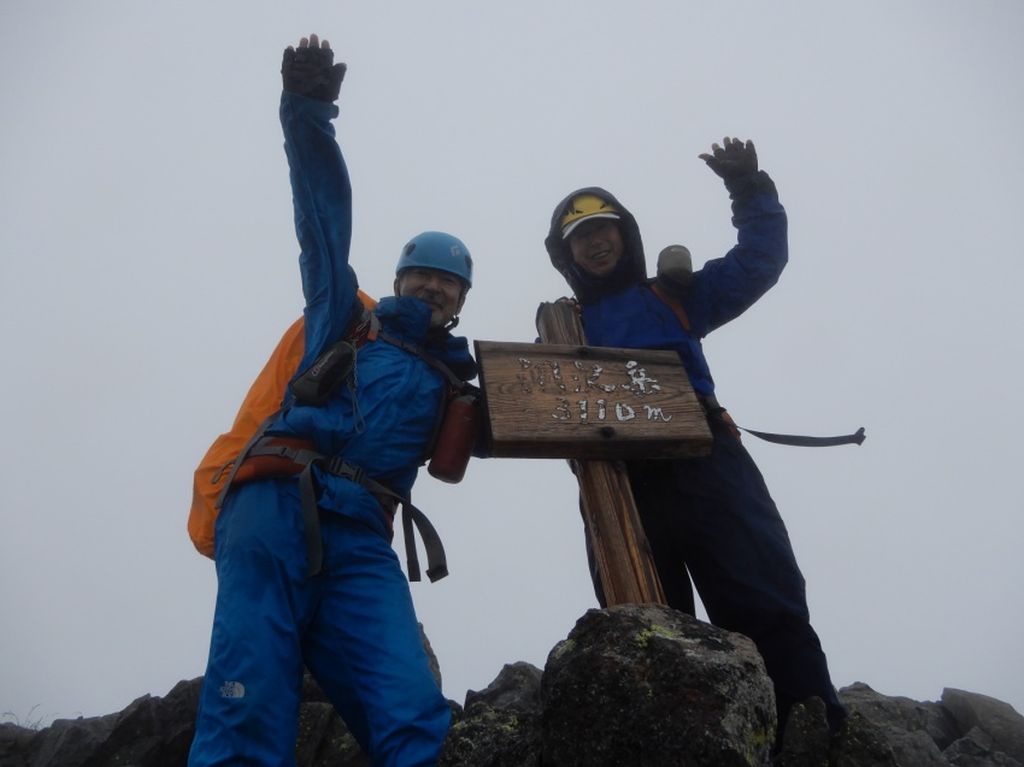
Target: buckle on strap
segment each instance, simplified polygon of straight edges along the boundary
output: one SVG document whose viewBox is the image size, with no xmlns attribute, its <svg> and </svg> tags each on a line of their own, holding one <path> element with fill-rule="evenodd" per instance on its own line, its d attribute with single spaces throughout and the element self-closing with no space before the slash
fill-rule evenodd
<svg viewBox="0 0 1024 767">
<path fill-rule="evenodd" d="M 321 454 L 314 450 L 309 443 L 292 440 L 290 444 L 277 437 L 266 437 L 261 440 L 248 451 L 247 458 L 260 458 L 283 459 L 301 467 L 305 467 L 321 458 Z"/>
<path fill-rule="evenodd" d="M 361 467 L 355 464 L 349 462 L 339 456 L 335 456 L 321 460 L 320 466 L 329 473 L 349 480 L 360 485 L 365 485 L 367 479 L 365 470 Z"/>
<path fill-rule="evenodd" d="M 286 445 L 266 444 L 268 445 L 259 445 L 250 451 L 250 456 L 262 456 L 286 458 L 293 461 L 298 452 Z"/>
</svg>

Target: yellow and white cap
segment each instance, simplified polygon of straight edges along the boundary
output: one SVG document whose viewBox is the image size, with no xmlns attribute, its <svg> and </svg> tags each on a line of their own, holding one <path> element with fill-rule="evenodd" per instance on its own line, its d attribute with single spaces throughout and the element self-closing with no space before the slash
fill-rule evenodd
<svg viewBox="0 0 1024 767">
<path fill-rule="evenodd" d="M 585 221 L 599 218 L 619 220 L 621 216 L 615 207 L 605 200 L 593 194 L 583 194 L 575 197 L 570 203 L 567 211 L 562 217 L 560 221 L 562 228 L 562 239 L 567 239 L 578 226 Z"/>
</svg>

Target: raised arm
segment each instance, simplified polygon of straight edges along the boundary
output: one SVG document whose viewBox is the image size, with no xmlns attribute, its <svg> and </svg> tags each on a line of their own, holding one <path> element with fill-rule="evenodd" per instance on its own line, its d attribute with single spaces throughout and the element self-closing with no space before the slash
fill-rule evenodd
<svg viewBox="0 0 1024 767">
<path fill-rule="evenodd" d="M 300 266 L 305 303 L 305 353 L 299 369 L 304 369 L 331 344 L 342 337 L 349 320 L 356 294 L 356 278 L 348 264 L 352 223 L 351 190 L 347 168 L 336 140 L 331 120 L 339 115 L 335 104 L 346 69 L 344 64 L 334 64 L 329 43 L 312 35 L 301 40 L 297 49 L 290 46 L 284 51 L 282 66 L 283 91 L 281 100 L 280 115 L 290 172 L 296 232 L 301 249 Z"/>
<path fill-rule="evenodd" d="M 733 223 L 737 230 L 737 243 L 724 257 L 708 261 L 693 278 L 691 319 L 694 323 L 694 331 L 702 336 L 740 315 L 776 283 L 788 260 L 787 218 L 773 182 L 763 170 L 759 170 L 756 151 L 752 142 L 726 137 L 722 146 L 713 144 L 712 153 L 700 155 L 712 171 L 722 178 L 732 200 Z"/>
</svg>

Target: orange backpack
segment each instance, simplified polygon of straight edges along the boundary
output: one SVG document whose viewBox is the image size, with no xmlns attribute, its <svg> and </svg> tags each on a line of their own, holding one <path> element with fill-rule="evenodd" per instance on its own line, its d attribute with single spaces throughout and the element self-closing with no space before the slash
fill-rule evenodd
<svg viewBox="0 0 1024 767">
<path fill-rule="evenodd" d="M 217 502 L 235 460 L 263 422 L 281 406 L 287 386 L 296 371 L 304 353 L 304 320 L 300 317 L 287 329 L 264 367 L 251 386 L 237 414 L 230 431 L 219 436 L 209 448 L 194 473 L 192 502 L 188 520 L 188 533 L 197 550 L 205 556 L 214 558 L 214 526 L 218 511 Z M 358 298 L 366 308 L 372 310 L 377 302 L 359 289 Z"/>
</svg>

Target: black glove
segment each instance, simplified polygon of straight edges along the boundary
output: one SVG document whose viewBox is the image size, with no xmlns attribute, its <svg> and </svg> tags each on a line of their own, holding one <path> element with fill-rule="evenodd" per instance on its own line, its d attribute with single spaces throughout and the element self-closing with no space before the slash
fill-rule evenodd
<svg viewBox="0 0 1024 767">
<path fill-rule="evenodd" d="M 769 185 L 774 190 L 774 185 L 764 172 L 759 172 L 756 151 L 751 140 L 744 142 L 740 139 L 725 137 L 721 147 L 717 144 L 712 144 L 712 154 L 705 153 L 698 156 L 723 180 L 731 198 L 737 200 L 750 195 Z"/>
<path fill-rule="evenodd" d="M 756 173 L 758 169 L 756 151 L 751 140 L 744 142 L 742 140 L 725 137 L 723 140 L 724 148 L 716 144 L 712 144 L 712 154 L 703 154 L 699 155 L 714 172 L 728 183 L 729 180 L 740 176 Z"/>
<path fill-rule="evenodd" d="M 315 34 L 311 35 L 307 45 L 304 37 L 297 50 L 290 46 L 284 50 L 281 71 L 284 90 L 313 99 L 331 103 L 337 99 L 346 70 L 345 63 L 333 64 L 333 51 L 325 40 L 322 46 Z"/>
</svg>

